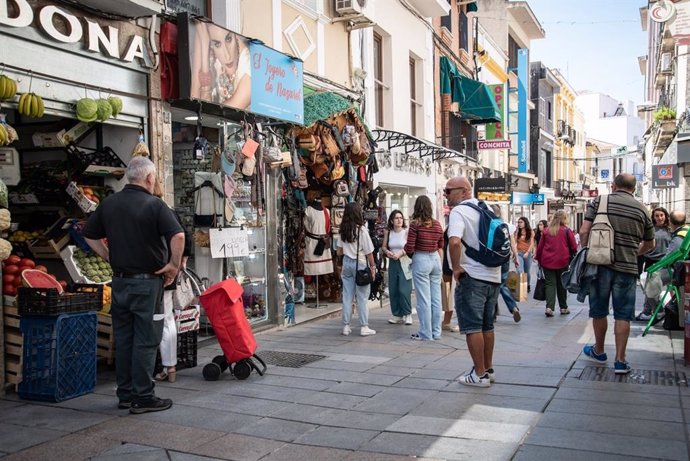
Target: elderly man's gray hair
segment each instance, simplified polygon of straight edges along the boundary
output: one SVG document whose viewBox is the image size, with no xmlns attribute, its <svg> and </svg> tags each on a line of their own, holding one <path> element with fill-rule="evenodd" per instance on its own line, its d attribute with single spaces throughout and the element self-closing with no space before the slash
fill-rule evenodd
<svg viewBox="0 0 690 461">
<path fill-rule="evenodd" d="M 126 170 L 126 177 L 129 182 L 140 182 L 145 180 L 150 173 L 156 174 L 156 168 L 153 162 L 149 158 L 141 156 L 136 156 L 131 159 Z"/>
</svg>

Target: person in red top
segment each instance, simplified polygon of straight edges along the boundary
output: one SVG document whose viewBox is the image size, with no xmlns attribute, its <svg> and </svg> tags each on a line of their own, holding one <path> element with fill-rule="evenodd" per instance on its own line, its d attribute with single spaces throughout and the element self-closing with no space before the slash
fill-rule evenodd
<svg viewBox="0 0 690 461">
<path fill-rule="evenodd" d="M 412 340 L 436 340 L 441 338 L 442 324 L 441 282 L 444 241 L 443 234 L 443 229 L 440 223 L 432 217 L 432 205 L 430 199 L 426 196 L 419 196 L 415 202 L 413 215 L 404 249 L 408 256 L 412 258 L 411 269 L 415 287 L 419 325 L 418 333 L 411 335 Z"/>
<path fill-rule="evenodd" d="M 561 315 L 566 315 L 570 313 L 567 303 L 567 290 L 562 286 L 561 276 L 567 269 L 572 255 L 577 252 L 577 244 L 572 230 L 567 227 L 567 213 L 563 210 L 557 210 L 550 219 L 548 228 L 543 234 L 539 242 L 535 258 L 544 272 L 546 293 L 546 306 L 545 315 L 553 318 L 556 298 L 557 296 Z"/>
</svg>

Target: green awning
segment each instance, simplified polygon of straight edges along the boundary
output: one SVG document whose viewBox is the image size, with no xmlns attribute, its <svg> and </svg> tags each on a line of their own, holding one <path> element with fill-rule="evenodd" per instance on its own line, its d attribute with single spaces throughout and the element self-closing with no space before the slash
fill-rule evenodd
<svg viewBox="0 0 690 461">
<path fill-rule="evenodd" d="M 452 103 L 458 103 L 460 118 L 465 120 L 469 120 L 471 124 L 480 124 L 501 122 L 501 114 L 488 86 L 486 84 L 462 75 L 454 64 L 447 57 L 443 56 L 440 60 L 440 90 L 441 94 L 450 94 Z"/>
<path fill-rule="evenodd" d="M 471 3 L 467 5 L 467 12 L 477 12 L 478 10 L 478 6 L 476 1 L 475 3 Z"/>
</svg>

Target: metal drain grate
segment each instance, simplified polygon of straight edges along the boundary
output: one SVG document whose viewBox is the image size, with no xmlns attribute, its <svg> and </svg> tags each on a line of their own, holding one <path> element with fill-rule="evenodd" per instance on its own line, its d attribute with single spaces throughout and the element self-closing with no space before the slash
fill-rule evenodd
<svg viewBox="0 0 690 461">
<path fill-rule="evenodd" d="M 627 375 L 616 375 L 612 368 L 605 367 L 587 366 L 583 370 L 579 378 L 581 380 L 589 381 L 612 382 L 618 382 L 636 384 L 644 384 L 670 386 L 676 386 L 688 387 L 686 374 L 683 371 L 678 373 L 669 371 L 634 369 Z"/>
<path fill-rule="evenodd" d="M 299 368 L 307 364 L 326 358 L 326 356 L 313 354 L 308 354 L 285 352 L 264 350 L 266 351 L 258 351 L 257 355 L 263 359 L 268 364 L 284 367 Z"/>
</svg>

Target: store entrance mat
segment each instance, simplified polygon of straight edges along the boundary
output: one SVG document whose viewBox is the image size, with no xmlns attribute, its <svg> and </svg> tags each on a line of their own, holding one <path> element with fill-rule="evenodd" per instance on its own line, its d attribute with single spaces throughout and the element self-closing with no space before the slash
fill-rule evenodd
<svg viewBox="0 0 690 461">
<path fill-rule="evenodd" d="M 326 358 L 326 356 L 313 354 L 309 354 L 286 352 L 277 351 L 261 350 L 256 353 L 268 364 L 284 367 L 295 368 L 299 368 L 307 364 Z"/>
<path fill-rule="evenodd" d="M 643 384 L 688 387 L 687 378 L 685 372 L 679 372 L 643 369 L 632 369 L 630 373 L 626 375 L 615 375 L 613 368 L 607 367 L 588 366 L 583 369 L 579 379 L 585 381 L 614 382 L 618 382 L 632 384 Z"/>
</svg>

